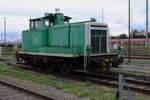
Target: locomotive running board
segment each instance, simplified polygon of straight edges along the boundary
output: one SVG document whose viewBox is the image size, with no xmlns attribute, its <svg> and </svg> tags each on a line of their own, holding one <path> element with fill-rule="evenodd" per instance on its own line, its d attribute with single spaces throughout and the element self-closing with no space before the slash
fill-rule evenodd
<svg viewBox="0 0 150 100">
<path fill-rule="evenodd" d="M 66 57 L 70 58 L 75 57 L 79 57 L 80 55 L 69 54 L 65 54 L 51 53 L 37 53 L 33 52 L 35 53 L 31 52 L 20 52 L 17 54 L 23 54 L 32 55 L 45 56 L 49 56 L 62 57 Z"/>
</svg>

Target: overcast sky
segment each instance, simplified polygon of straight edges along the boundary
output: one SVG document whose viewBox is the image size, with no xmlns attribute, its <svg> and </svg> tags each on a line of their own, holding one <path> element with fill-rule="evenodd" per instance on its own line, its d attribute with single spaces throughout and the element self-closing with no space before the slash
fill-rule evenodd
<svg viewBox="0 0 150 100">
<path fill-rule="evenodd" d="M 55 8 L 60 8 L 60 11 L 66 15 L 67 15 L 73 18 L 72 22 L 73 21 L 83 21 L 88 20 L 92 17 L 96 17 L 97 21 L 101 22 L 101 8 L 104 7 L 104 22 L 108 23 L 109 27 L 110 27 L 110 31 L 113 35 L 117 35 L 121 33 L 127 33 L 128 29 L 127 27 L 128 23 L 128 11 L 127 7 L 128 3 L 128 0 L 0 0 L 0 31 L 3 31 L 3 17 L 7 17 L 7 27 L 8 31 L 17 31 L 21 33 L 21 31 L 28 28 L 28 20 L 30 17 L 33 18 L 41 16 L 46 12 L 54 12 Z M 133 10 L 134 26 L 132 27 L 140 29 L 145 29 L 145 1 L 147 0 L 131 0 L 131 9 Z M 150 1 L 149 4 L 150 6 Z"/>
</svg>

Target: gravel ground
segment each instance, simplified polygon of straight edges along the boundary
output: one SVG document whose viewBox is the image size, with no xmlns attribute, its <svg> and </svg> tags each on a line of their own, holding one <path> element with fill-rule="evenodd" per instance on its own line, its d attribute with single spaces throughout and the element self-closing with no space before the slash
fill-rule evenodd
<svg viewBox="0 0 150 100">
<path fill-rule="evenodd" d="M 141 80 L 150 81 L 150 65 L 148 64 L 123 64 L 118 67 L 120 68 L 111 68 L 111 70 L 110 71 L 118 73 L 121 73 L 127 77 Z"/>
<path fill-rule="evenodd" d="M 117 69 L 129 71 L 131 72 L 132 71 L 133 72 L 146 74 L 150 74 L 150 64 L 124 64 L 122 65 Z"/>
<path fill-rule="evenodd" d="M 11 83 L 12 84 L 16 84 L 14 85 L 20 86 L 24 88 L 29 89 L 31 90 L 47 96 L 51 96 L 50 97 L 55 99 L 56 100 L 89 100 L 89 98 L 83 97 L 78 97 L 72 94 L 64 92 L 64 91 L 57 89 L 53 87 L 41 85 L 37 85 L 36 83 L 36 85 L 33 83 L 29 81 L 23 80 L 21 80 L 14 78 L 8 76 L 0 75 L 0 80 L 6 81 Z M 3 91 L 0 91 L 0 93 L 3 93 Z M 25 99 L 28 100 L 32 100 L 30 99 Z M 10 100 L 14 100 L 16 99 L 12 99 Z"/>
<path fill-rule="evenodd" d="M 42 99 L 35 97 L 31 95 L 18 90 L 16 90 L 7 86 L 0 84 L 0 100 L 42 100 Z"/>
<path fill-rule="evenodd" d="M 131 67 L 136 68 L 134 67 L 139 68 L 146 69 L 144 68 L 150 69 L 150 64 L 123 64 L 119 66 L 122 67 L 129 67 L 133 68 Z"/>
</svg>

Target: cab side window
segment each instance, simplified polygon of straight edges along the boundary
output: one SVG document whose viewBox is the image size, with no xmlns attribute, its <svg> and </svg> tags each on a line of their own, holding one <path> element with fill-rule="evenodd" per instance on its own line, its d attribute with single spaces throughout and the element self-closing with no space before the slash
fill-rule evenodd
<svg viewBox="0 0 150 100">
<path fill-rule="evenodd" d="M 50 22 L 47 18 L 47 20 L 45 20 L 45 26 L 50 26 Z"/>
<path fill-rule="evenodd" d="M 30 29 L 38 29 L 40 23 L 38 22 L 40 21 L 30 21 Z"/>
<path fill-rule="evenodd" d="M 30 21 L 30 29 L 35 29 L 34 21 Z"/>
</svg>

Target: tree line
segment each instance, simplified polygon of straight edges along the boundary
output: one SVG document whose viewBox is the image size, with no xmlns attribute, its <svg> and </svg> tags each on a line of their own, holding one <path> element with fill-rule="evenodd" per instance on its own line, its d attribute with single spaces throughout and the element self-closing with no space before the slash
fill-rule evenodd
<svg viewBox="0 0 150 100">
<path fill-rule="evenodd" d="M 131 32 L 131 36 L 130 37 L 135 39 L 142 38 L 146 38 L 146 35 L 144 30 L 140 30 L 140 31 L 135 29 L 136 30 L 134 30 Z M 124 33 L 123 33 L 118 36 L 111 36 L 111 39 L 128 39 L 128 35 Z M 150 38 L 150 31 L 148 34 L 148 38 Z"/>
</svg>

